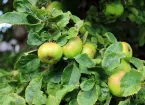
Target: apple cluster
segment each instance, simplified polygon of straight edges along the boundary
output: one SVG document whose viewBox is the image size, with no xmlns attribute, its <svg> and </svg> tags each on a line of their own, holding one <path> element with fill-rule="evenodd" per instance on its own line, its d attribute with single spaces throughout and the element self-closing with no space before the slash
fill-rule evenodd
<svg viewBox="0 0 145 105">
<path fill-rule="evenodd" d="M 90 58 L 94 58 L 94 57 L 96 53 L 96 49 L 94 45 L 92 44 L 94 43 L 89 43 L 89 42 L 84 44 L 84 46 L 82 40 L 81 41 L 80 37 L 76 36 L 77 37 L 74 37 L 70 39 L 69 40 L 66 45 L 62 46 L 62 47 L 58 44 L 55 42 L 47 42 L 41 45 L 38 50 L 38 56 L 41 61 L 42 62 L 50 64 L 55 64 L 61 59 L 63 55 L 67 58 L 69 59 L 73 59 L 73 58 L 81 53 L 86 53 Z"/>
</svg>

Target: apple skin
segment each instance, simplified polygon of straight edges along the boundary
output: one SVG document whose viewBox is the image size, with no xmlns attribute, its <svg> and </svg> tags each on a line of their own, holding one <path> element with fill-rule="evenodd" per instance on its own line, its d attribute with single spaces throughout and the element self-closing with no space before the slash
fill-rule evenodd
<svg viewBox="0 0 145 105">
<path fill-rule="evenodd" d="M 60 10 L 65 10 L 64 7 L 61 2 L 55 1 L 54 1 L 49 4 L 48 5 L 46 8 L 46 11 L 47 9 L 50 13 L 55 7 L 55 9 Z"/>
<path fill-rule="evenodd" d="M 63 45 L 63 50 L 65 57 L 71 59 L 75 57 L 76 56 L 81 53 L 83 47 L 82 40 L 77 36 L 75 37 L 74 37 L 70 39 L 69 39 L 68 43 L 64 46 Z"/>
<path fill-rule="evenodd" d="M 92 26 L 91 22 L 87 21 L 85 21 L 84 24 L 80 29 L 81 36 L 82 34 L 83 36 L 86 32 L 86 30 L 84 26 L 86 25 L 91 26 Z"/>
<path fill-rule="evenodd" d="M 105 15 L 107 16 L 116 17 L 114 18 L 119 17 L 123 14 L 124 11 L 124 8 L 122 4 L 120 3 L 106 3 L 105 6 L 104 10 L 103 10 Z"/>
<path fill-rule="evenodd" d="M 120 83 L 122 78 L 125 74 L 127 72 L 123 71 L 118 71 L 120 72 L 117 72 L 111 75 L 108 80 L 108 86 L 111 93 L 115 96 L 119 97 L 123 97 L 121 94 L 121 86 L 120 88 L 121 84 L 122 83 Z"/>
<path fill-rule="evenodd" d="M 87 44 L 83 45 L 83 48 L 82 53 L 86 53 L 91 59 L 93 59 L 96 53 L 96 49 L 94 45 L 91 43 L 85 43 Z"/>
<path fill-rule="evenodd" d="M 121 71 L 129 72 L 131 69 L 131 68 L 130 64 L 123 59 L 122 59 L 119 66 L 111 72 L 113 73 Z"/>
<path fill-rule="evenodd" d="M 126 56 L 127 60 L 129 60 L 132 56 L 132 48 L 131 47 L 128 43 L 124 42 L 120 42 L 122 43 L 123 51 L 123 52 Z"/>
<path fill-rule="evenodd" d="M 47 42 L 43 44 L 39 47 L 38 52 L 38 56 L 41 62 L 51 64 L 56 64 L 61 58 L 63 54 L 63 51 L 60 45 L 56 43 L 52 42 Z"/>
</svg>

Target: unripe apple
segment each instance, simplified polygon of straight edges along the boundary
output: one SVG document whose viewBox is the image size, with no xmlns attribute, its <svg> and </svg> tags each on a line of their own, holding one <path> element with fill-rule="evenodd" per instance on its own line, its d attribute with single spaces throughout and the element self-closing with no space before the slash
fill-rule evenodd
<svg viewBox="0 0 145 105">
<path fill-rule="evenodd" d="M 91 22 L 87 21 L 85 21 L 84 24 L 80 29 L 80 32 L 83 36 L 85 34 L 87 30 L 85 29 L 85 25 L 92 26 Z"/>
<path fill-rule="evenodd" d="M 103 10 L 105 15 L 108 16 L 115 17 L 119 17 L 123 14 L 124 10 L 124 8 L 122 4 L 120 3 L 106 3 L 105 6 L 104 10 Z"/>
<path fill-rule="evenodd" d="M 128 43 L 124 42 L 120 42 L 122 43 L 123 51 L 123 52 L 126 56 L 127 60 L 129 60 L 132 56 L 132 48 L 131 47 Z"/>
<path fill-rule="evenodd" d="M 123 71 L 128 72 L 132 69 L 131 68 L 130 64 L 123 59 L 122 59 L 118 67 L 111 72 L 113 73 L 118 72 L 119 71 Z"/>
<path fill-rule="evenodd" d="M 121 71 L 117 72 L 110 76 L 108 80 L 108 86 L 110 91 L 113 95 L 118 97 L 122 97 L 121 92 L 121 79 L 122 79 L 126 72 L 124 71 Z"/>
<path fill-rule="evenodd" d="M 46 8 L 46 10 L 47 10 L 51 12 L 54 8 L 58 10 L 64 10 L 64 7 L 61 2 L 55 1 L 51 2 Z"/>
<path fill-rule="evenodd" d="M 39 47 L 38 52 L 38 56 L 41 62 L 51 64 L 55 64 L 61 59 L 63 52 L 63 51 L 60 45 L 56 43 L 52 42 L 47 42 L 43 44 Z"/>
<path fill-rule="evenodd" d="M 63 50 L 65 57 L 72 59 L 73 58 L 79 54 L 81 53 L 83 45 L 82 44 L 82 40 L 77 36 L 75 37 L 74 37 L 70 39 L 69 39 L 68 43 L 64 46 L 63 45 Z"/>
<path fill-rule="evenodd" d="M 82 53 L 86 53 L 89 57 L 93 59 L 96 53 L 96 49 L 94 45 L 91 43 L 85 43 L 87 44 L 83 45 L 83 48 Z"/>
</svg>

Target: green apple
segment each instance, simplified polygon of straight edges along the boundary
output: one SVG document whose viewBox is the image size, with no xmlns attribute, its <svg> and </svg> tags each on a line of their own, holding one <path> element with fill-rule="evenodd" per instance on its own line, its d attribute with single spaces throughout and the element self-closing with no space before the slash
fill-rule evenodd
<svg viewBox="0 0 145 105">
<path fill-rule="evenodd" d="M 63 51 L 60 45 L 56 43 L 52 42 L 47 42 L 43 44 L 39 47 L 38 52 L 38 56 L 41 62 L 51 64 L 55 64 L 61 59 L 63 52 Z"/>
<path fill-rule="evenodd" d="M 83 36 L 86 32 L 85 25 L 92 26 L 91 22 L 87 21 L 85 21 L 84 24 L 80 29 L 80 32 Z"/>
<path fill-rule="evenodd" d="M 96 49 L 93 43 L 85 43 L 87 44 L 83 45 L 83 48 L 82 53 L 86 53 L 91 59 L 93 59 L 96 53 Z"/>
<path fill-rule="evenodd" d="M 120 84 L 121 80 L 125 74 L 127 72 L 123 71 L 118 71 L 120 72 L 117 72 L 110 76 L 108 80 L 108 86 L 110 91 L 113 95 L 118 97 L 122 97 L 121 92 L 121 82 Z"/>
<path fill-rule="evenodd" d="M 54 8 L 58 10 L 64 10 L 64 7 L 61 2 L 55 1 L 51 2 L 46 8 L 46 10 L 47 10 L 51 12 Z"/>
<path fill-rule="evenodd" d="M 82 40 L 77 36 L 75 37 L 74 37 L 70 39 L 69 39 L 68 43 L 64 46 L 63 45 L 63 50 L 65 57 L 72 59 L 73 58 L 79 54 L 81 53 L 83 47 Z"/>
<path fill-rule="evenodd" d="M 119 71 L 123 71 L 128 72 L 132 69 L 131 68 L 130 64 L 123 59 L 122 59 L 118 67 L 111 72 L 113 73 L 118 72 Z"/>
<path fill-rule="evenodd" d="M 114 18 L 119 17 L 123 14 L 124 11 L 124 8 L 122 4 L 120 3 L 106 3 L 105 6 L 104 10 L 103 10 L 105 15 L 107 16 L 116 17 Z"/>
<path fill-rule="evenodd" d="M 131 47 L 128 43 L 124 42 L 120 42 L 122 43 L 123 51 L 123 52 L 126 56 L 127 60 L 129 60 L 132 56 L 132 48 Z"/>
</svg>

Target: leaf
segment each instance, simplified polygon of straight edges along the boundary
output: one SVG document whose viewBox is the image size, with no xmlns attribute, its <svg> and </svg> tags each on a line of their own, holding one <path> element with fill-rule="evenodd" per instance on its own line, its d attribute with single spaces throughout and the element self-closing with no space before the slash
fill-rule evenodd
<svg viewBox="0 0 145 105">
<path fill-rule="evenodd" d="M 29 33 L 28 36 L 28 40 L 27 41 L 28 45 L 38 46 L 42 44 L 44 42 L 42 41 L 41 40 L 40 36 L 36 33 Z"/>
<path fill-rule="evenodd" d="M 36 78 L 32 80 L 27 87 L 25 93 L 25 97 L 26 101 L 28 104 L 32 104 L 39 105 L 46 104 L 46 97 L 41 90 L 42 80 L 42 78 Z"/>
<path fill-rule="evenodd" d="M 120 62 L 121 59 L 125 57 L 124 54 L 120 53 L 111 53 L 105 56 L 104 57 L 102 61 L 102 67 L 106 69 L 108 73 L 111 73 L 115 68 L 119 66 Z"/>
<path fill-rule="evenodd" d="M 63 35 L 61 36 L 57 39 L 57 43 L 61 45 L 62 46 L 63 46 L 69 41 L 67 40 L 65 35 Z"/>
<path fill-rule="evenodd" d="M 68 39 L 69 39 L 78 35 L 78 31 L 75 27 L 71 27 L 68 32 L 67 40 Z"/>
<path fill-rule="evenodd" d="M 80 71 L 76 64 L 75 63 L 71 64 L 73 63 L 70 64 L 65 68 L 63 73 L 61 79 L 62 84 L 69 85 L 74 85 L 79 84 L 80 77 L 81 75 L 80 76 Z"/>
<path fill-rule="evenodd" d="M 98 98 L 98 93 L 96 92 L 96 88 L 95 87 L 90 90 L 88 91 L 81 91 L 79 92 L 77 97 L 77 101 L 79 105 L 94 105 Z"/>
<path fill-rule="evenodd" d="M 8 12 L 4 14 L 5 15 L 0 16 L 0 23 L 6 23 L 14 25 L 34 25 L 38 24 L 38 20 L 36 19 L 32 16 L 24 13 L 16 12 Z M 31 21 L 32 20 L 34 21 Z"/>
<path fill-rule="evenodd" d="M 116 42 L 118 43 L 111 44 L 106 50 L 104 54 L 104 56 L 106 56 L 111 53 L 122 53 L 123 49 L 123 47 L 121 43 L 120 42 Z"/>
<path fill-rule="evenodd" d="M 62 87 L 57 90 L 56 89 L 56 94 L 54 95 L 49 95 L 47 101 L 47 105 L 60 105 L 60 103 L 64 96 L 68 93 L 72 91 L 77 88 L 78 88 L 78 85 L 65 85 Z"/>
<path fill-rule="evenodd" d="M 133 57 L 130 59 L 130 62 L 138 69 L 139 69 L 143 68 L 144 64 L 143 63 L 140 59 Z"/>
<path fill-rule="evenodd" d="M 2 104 L 5 100 L 8 94 L 15 92 L 14 91 L 12 87 L 8 85 L 6 86 L 4 86 L 0 85 L 0 105 L 2 105 Z"/>
<path fill-rule="evenodd" d="M 77 99 L 74 99 L 70 101 L 69 104 L 70 105 L 79 105 L 77 101 Z"/>
<path fill-rule="evenodd" d="M 14 0 L 13 4 L 15 8 L 18 12 L 29 12 L 31 10 L 31 6 L 30 2 L 27 1 L 29 0 Z"/>
<path fill-rule="evenodd" d="M 121 87 L 122 91 L 121 89 L 122 95 L 122 96 L 126 97 L 137 93 L 141 88 L 141 80 L 142 76 L 141 73 L 137 72 L 139 71 L 132 70 L 131 71 L 126 73 L 121 80 Z"/>
<path fill-rule="evenodd" d="M 37 57 L 36 55 L 30 54 L 28 55 L 24 55 L 19 58 L 15 65 L 15 68 L 17 68 L 23 73 L 28 73 L 36 71 L 38 71 L 40 65 L 40 61 Z"/>
<path fill-rule="evenodd" d="M 47 93 L 50 95 L 55 96 L 57 91 L 59 90 L 61 85 L 57 83 L 49 82 L 47 84 Z"/>
<path fill-rule="evenodd" d="M 55 18 L 61 15 L 63 15 L 63 14 L 62 10 L 53 9 L 53 11 L 51 13 L 52 17 Z"/>
<path fill-rule="evenodd" d="M 120 62 L 121 59 L 124 58 L 125 58 L 125 56 L 122 51 L 122 44 L 120 42 L 116 42 L 118 43 L 111 44 L 106 50 L 104 54 L 104 56 L 102 62 L 102 67 L 106 69 L 106 72 L 111 73 L 112 71 L 113 70 L 117 67 L 119 66 Z"/>
<path fill-rule="evenodd" d="M 3 101 L 2 105 L 12 105 L 10 104 L 15 105 L 26 105 L 25 100 L 23 97 L 16 95 L 18 94 L 13 93 L 12 94 L 8 94 Z"/>
<path fill-rule="evenodd" d="M 74 23 L 76 23 L 80 21 L 80 18 L 74 15 L 71 15 L 71 21 L 72 19 Z"/>
<path fill-rule="evenodd" d="M 79 33 L 80 28 L 82 27 L 84 22 L 82 20 L 78 21 L 75 25 L 75 27 Z"/>
<path fill-rule="evenodd" d="M 63 14 L 57 23 L 57 26 L 61 29 L 65 27 L 66 27 L 66 26 L 69 22 L 70 18 L 70 14 L 72 13 L 68 12 L 67 13 L 63 13 Z"/>
<path fill-rule="evenodd" d="M 137 105 L 144 104 L 145 100 L 144 102 L 145 98 L 145 93 L 144 95 L 145 91 L 145 88 L 143 88 L 145 87 L 141 88 L 139 92 L 137 92 L 139 93 L 135 95 L 136 99 L 135 97 L 135 101 Z"/>
<path fill-rule="evenodd" d="M 110 32 L 106 32 L 104 35 L 106 36 L 109 41 L 109 42 L 114 43 L 118 42 L 117 41 L 116 37 L 111 33 Z"/>
<path fill-rule="evenodd" d="M 89 58 L 87 54 L 81 54 L 77 56 L 76 55 L 75 59 L 79 64 L 84 65 L 87 67 L 94 67 L 95 65 L 91 59 Z"/>
<path fill-rule="evenodd" d="M 54 32 L 52 36 L 53 36 L 53 40 L 59 40 L 57 39 L 61 37 L 61 32 L 59 31 L 55 31 L 57 32 Z"/>
<path fill-rule="evenodd" d="M 89 91 L 90 90 L 94 87 L 95 83 L 95 81 L 91 79 L 83 81 L 80 85 L 81 89 L 81 90 L 85 91 Z"/>
<path fill-rule="evenodd" d="M 37 4 L 38 0 L 28 0 L 31 4 L 35 6 Z"/>
<path fill-rule="evenodd" d="M 123 101 L 120 101 L 118 105 L 130 105 L 130 99 L 127 99 Z"/>
</svg>

